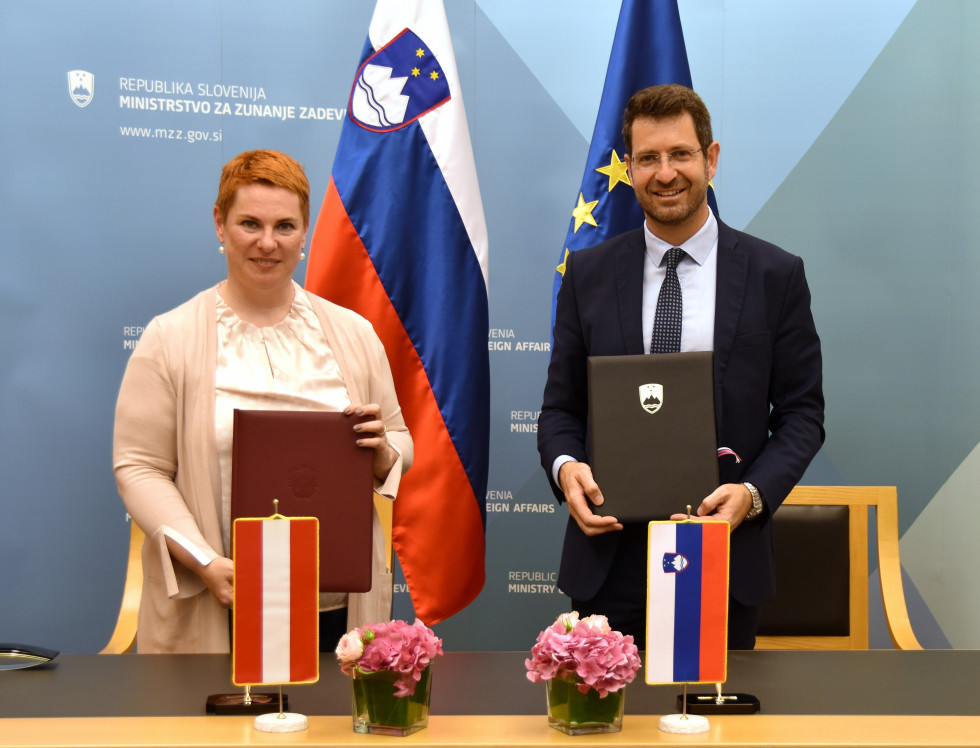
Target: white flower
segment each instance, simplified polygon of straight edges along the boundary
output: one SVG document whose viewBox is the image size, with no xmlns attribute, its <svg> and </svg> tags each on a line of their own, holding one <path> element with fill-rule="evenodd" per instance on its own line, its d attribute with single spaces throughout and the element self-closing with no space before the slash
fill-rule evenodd
<svg viewBox="0 0 980 748">
<path fill-rule="evenodd" d="M 341 662 L 350 663 L 358 661 L 364 653 L 364 644 L 359 634 L 355 631 L 351 631 L 343 636 L 339 641 L 335 651 L 337 657 Z"/>
<path fill-rule="evenodd" d="M 561 614 L 556 621 L 560 623 L 565 627 L 566 631 L 571 631 L 579 621 L 578 611 L 572 611 L 570 612 Z"/>
<path fill-rule="evenodd" d="M 610 632 L 611 628 L 606 617 L 607 616 L 595 614 L 581 620 L 592 630 L 604 634 Z"/>
</svg>

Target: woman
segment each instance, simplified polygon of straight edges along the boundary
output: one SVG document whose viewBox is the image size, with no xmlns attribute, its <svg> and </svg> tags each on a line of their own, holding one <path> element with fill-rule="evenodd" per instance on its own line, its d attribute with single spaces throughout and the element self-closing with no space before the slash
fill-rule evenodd
<svg viewBox="0 0 980 748">
<path fill-rule="evenodd" d="M 363 448 L 372 450 L 376 492 L 393 500 L 401 477 L 413 460 L 413 444 L 401 414 L 385 352 L 371 325 L 358 315 L 306 292 L 291 279 L 304 250 L 309 221 L 309 185 L 301 166 L 289 156 L 272 150 L 242 153 L 224 166 L 214 211 L 215 229 L 228 265 L 228 278 L 177 308 L 150 321 L 126 368 L 117 403 L 114 442 L 114 468 L 119 491 L 131 515 L 148 537 L 143 549 L 144 584 L 138 624 L 139 652 L 229 652 L 228 608 L 232 603 L 233 568 L 228 553 L 233 408 L 327 410 L 376 417 L 352 427 L 352 438 Z M 385 571 L 383 535 L 377 515 L 374 520 L 374 584 L 369 594 L 321 594 L 321 628 L 321 639 L 332 648 L 337 634 L 391 609 L 391 577 Z"/>
</svg>

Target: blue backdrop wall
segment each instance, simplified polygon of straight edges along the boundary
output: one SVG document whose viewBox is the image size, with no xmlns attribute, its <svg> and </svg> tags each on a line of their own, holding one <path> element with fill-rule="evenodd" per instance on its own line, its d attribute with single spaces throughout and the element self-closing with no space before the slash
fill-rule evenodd
<svg viewBox="0 0 980 748">
<path fill-rule="evenodd" d="M 307 166 L 315 212 L 326 186 L 352 79 L 373 8 L 371 0 L 181 0 L 155 1 L 6 0 L 0 7 L 0 60 L 6 81 L 0 109 L 0 469 L 0 640 L 33 642 L 71 652 L 97 652 L 110 634 L 121 593 L 129 528 L 110 470 L 115 394 L 128 356 L 147 320 L 224 277 L 211 217 L 220 166 L 241 150 L 267 146 L 289 152 Z M 898 485 L 903 559 L 913 624 L 926 646 L 980 647 L 980 581 L 967 573 L 980 522 L 970 500 L 980 472 L 980 334 L 976 327 L 980 273 L 971 220 L 978 155 L 980 4 L 947 0 L 799 0 L 680 0 L 693 81 L 712 111 L 722 156 L 715 186 L 724 220 L 780 244 L 805 259 L 825 354 L 828 439 L 805 482 Z M 446 0 L 490 234 L 491 468 L 487 502 L 487 582 L 477 602 L 438 627 L 449 649 L 524 649 L 568 602 L 554 587 L 564 519 L 538 466 L 534 431 L 547 366 L 551 283 L 583 168 L 619 9 L 617 1 L 553 0 L 515 5 L 507 0 Z M 71 71 L 90 73 L 94 94 L 87 102 L 72 96 Z M 412 615 L 401 578 L 396 584 L 396 615 Z M 888 646 L 879 621 L 871 643 Z"/>
</svg>

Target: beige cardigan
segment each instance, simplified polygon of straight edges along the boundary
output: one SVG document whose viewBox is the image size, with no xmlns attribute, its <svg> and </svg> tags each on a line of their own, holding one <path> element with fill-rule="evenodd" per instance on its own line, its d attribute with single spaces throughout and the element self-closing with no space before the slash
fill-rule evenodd
<svg viewBox="0 0 980 748">
<path fill-rule="evenodd" d="M 227 555 L 222 547 L 220 474 L 215 436 L 215 380 L 217 349 L 216 288 L 210 288 L 148 324 L 127 365 L 117 401 L 113 457 L 118 490 L 130 514 L 148 536 L 143 548 L 144 583 L 138 623 L 138 651 L 142 653 L 185 652 L 229 652 L 228 615 L 198 576 L 170 558 L 162 528 L 171 527 L 212 558 Z M 393 500 L 402 476 L 413 460 L 413 443 L 400 411 L 385 350 L 369 322 L 356 313 L 309 294 L 327 341 L 338 363 L 352 403 L 379 403 L 388 439 L 401 455 L 384 482 L 376 482 L 375 491 Z M 390 617 L 392 590 L 391 574 L 386 571 L 384 539 L 376 513 L 374 523 L 374 582 L 371 592 L 349 595 L 349 628 Z"/>
</svg>

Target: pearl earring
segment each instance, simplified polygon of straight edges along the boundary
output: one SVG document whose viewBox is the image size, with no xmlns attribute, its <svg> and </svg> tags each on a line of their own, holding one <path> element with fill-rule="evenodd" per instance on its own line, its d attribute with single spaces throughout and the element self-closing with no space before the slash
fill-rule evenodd
<svg viewBox="0 0 980 748">
<path fill-rule="evenodd" d="M 224 244 L 222 244 L 224 243 L 220 244 L 218 251 L 222 254 L 225 254 L 226 250 Z"/>
<path fill-rule="evenodd" d="M 299 259 L 303 261 L 306 257 L 306 253 L 303 251 L 301 251 L 299 255 Z"/>
</svg>

